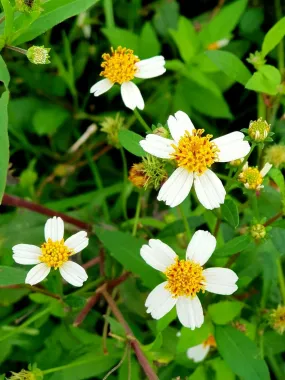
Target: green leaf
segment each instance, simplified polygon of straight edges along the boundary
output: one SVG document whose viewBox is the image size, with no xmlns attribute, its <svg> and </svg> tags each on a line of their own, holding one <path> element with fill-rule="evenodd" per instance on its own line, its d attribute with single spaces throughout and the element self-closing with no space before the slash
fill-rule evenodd
<svg viewBox="0 0 285 380">
<path fill-rule="evenodd" d="M 236 26 L 247 5 L 247 0 L 238 0 L 226 6 L 223 6 L 219 13 L 213 18 L 210 23 L 204 25 L 199 35 L 206 47 L 209 44 L 230 36 L 230 34 Z"/>
<path fill-rule="evenodd" d="M 272 167 L 269 172 L 268 174 L 271 179 L 276 183 L 280 190 L 280 192 L 282 196 L 283 204 L 285 204 L 285 180 L 281 170 L 276 168 Z"/>
<path fill-rule="evenodd" d="M 150 22 L 146 22 L 143 27 L 141 33 L 139 40 L 139 50 L 138 54 L 141 60 L 142 59 L 149 58 L 155 56 L 159 54 L 161 49 L 160 43 L 152 26 Z"/>
<path fill-rule="evenodd" d="M 265 36 L 262 46 L 262 54 L 264 58 L 271 50 L 272 50 L 276 47 L 278 43 L 282 40 L 285 35 L 285 17 L 284 17 L 278 21 L 267 33 Z"/>
<path fill-rule="evenodd" d="M 160 276 L 156 270 L 147 265 L 140 255 L 140 250 L 143 244 L 146 244 L 146 241 L 134 237 L 129 234 L 118 231 L 113 231 L 105 230 L 102 228 L 96 227 L 96 234 L 103 244 L 110 252 L 110 253 L 125 269 L 130 271 L 138 275 L 146 286 L 150 288 L 153 288 L 161 282 L 162 280 Z"/>
<path fill-rule="evenodd" d="M 8 169 L 9 159 L 9 149 L 8 126 L 8 108 L 9 96 L 8 87 L 10 79 L 10 76 L 5 63 L 0 55 L 0 82 L 3 82 L 6 90 L 2 95 L 0 99 L 0 140 L 1 144 L 0 155 L 0 205 L 2 200 L 6 185 L 6 181 Z"/>
<path fill-rule="evenodd" d="M 269 65 L 265 65 L 260 68 L 258 72 L 254 73 L 253 75 L 246 84 L 245 88 L 256 91 L 257 92 L 261 92 L 266 93 L 270 95 L 276 95 L 278 91 L 278 86 L 281 82 L 281 75 L 278 69 L 273 66 Z"/>
<path fill-rule="evenodd" d="M 18 45 L 32 40 L 54 27 L 56 25 L 71 17 L 75 16 L 85 11 L 92 6 L 96 4 L 100 0 L 51 0 L 42 4 L 44 10 L 38 18 L 19 36 L 18 35 L 14 41 L 13 39 L 13 45 Z M 20 28 L 26 16 L 23 14 L 16 19 L 15 25 L 19 27 L 16 30 Z"/>
<path fill-rule="evenodd" d="M 44 108 L 36 110 L 34 114 L 32 122 L 36 133 L 40 136 L 44 135 L 48 135 L 50 136 L 54 134 L 63 123 L 67 121 L 71 114 L 66 110 L 58 106 L 54 105 L 52 106 L 48 106 Z"/>
<path fill-rule="evenodd" d="M 231 199 L 227 199 L 221 206 L 221 210 L 223 218 L 233 227 L 235 228 L 238 227 L 239 223 L 239 215 L 238 208 L 235 202 Z"/>
<path fill-rule="evenodd" d="M 190 62 L 195 55 L 199 47 L 199 41 L 198 36 L 190 20 L 184 17 L 180 17 L 178 22 L 178 26 L 177 30 L 171 29 L 169 31 L 177 46 L 179 50 L 180 54 L 182 58 L 186 63 Z"/>
<path fill-rule="evenodd" d="M 230 256 L 238 252 L 241 252 L 247 248 L 251 242 L 251 238 L 247 235 L 243 235 L 234 238 L 226 243 L 221 247 L 215 250 L 214 255 L 217 256 L 221 256 L 225 257 Z"/>
<path fill-rule="evenodd" d="M 25 283 L 25 279 L 27 274 L 26 271 L 22 270 L 22 269 L 4 266 L 0 266 L 0 286 L 12 285 L 23 284 Z"/>
<path fill-rule="evenodd" d="M 126 150 L 135 155 L 141 157 L 146 156 L 146 153 L 140 145 L 139 142 L 144 139 L 138 134 L 134 132 L 127 130 L 121 130 L 118 135 L 120 143 Z"/>
<path fill-rule="evenodd" d="M 113 47 L 114 49 L 120 46 L 126 47 L 130 49 L 135 50 L 134 51 L 136 55 L 139 50 L 139 38 L 137 35 L 130 31 L 125 29 L 119 28 L 113 27 L 115 28 L 108 28 L 110 29 L 104 28 L 102 30 L 103 34 L 107 37 L 110 43 Z"/>
<path fill-rule="evenodd" d="M 223 325 L 228 323 L 235 319 L 240 313 L 244 305 L 243 303 L 236 301 L 222 301 L 217 303 L 209 305 L 208 308 L 209 315 L 210 315 L 212 319 L 215 324 Z"/>
<path fill-rule="evenodd" d="M 161 333 L 158 333 L 154 341 L 151 343 L 147 345 L 143 346 L 142 347 L 145 352 L 158 351 L 161 347 L 163 342 L 163 338 Z"/>
<path fill-rule="evenodd" d="M 205 53 L 216 65 L 216 66 L 232 79 L 244 85 L 247 83 L 250 78 L 251 74 L 250 72 L 241 60 L 235 55 L 231 53 L 226 51 L 217 50 L 215 51 L 208 51 Z"/>
<path fill-rule="evenodd" d="M 235 380 L 235 376 L 234 374 L 225 361 L 224 361 L 220 358 L 218 357 L 214 359 L 207 362 L 212 367 L 215 372 L 215 376 L 216 374 L 215 380 Z"/>
<path fill-rule="evenodd" d="M 1 0 L 2 5 L 4 10 L 5 16 L 5 21 L 4 34 L 7 39 L 8 43 L 9 42 L 11 34 L 12 34 L 14 18 L 14 11 L 12 6 L 9 0 Z"/>
<path fill-rule="evenodd" d="M 265 361 L 260 358 L 259 350 L 253 341 L 252 341 L 241 332 L 230 326 L 220 327 L 222 326 L 216 326 L 215 335 L 218 350 L 225 361 L 236 375 L 245 380 L 270 380 L 268 368 Z"/>
<path fill-rule="evenodd" d="M 207 372 L 205 366 L 202 364 L 195 369 L 195 370 L 188 378 L 188 380 L 207 380 L 208 378 Z"/>
</svg>

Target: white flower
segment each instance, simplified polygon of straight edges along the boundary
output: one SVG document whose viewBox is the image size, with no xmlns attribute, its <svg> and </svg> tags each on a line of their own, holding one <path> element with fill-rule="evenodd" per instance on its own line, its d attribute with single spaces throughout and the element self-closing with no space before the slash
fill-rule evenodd
<svg viewBox="0 0 285 380">
<path fill-rule="evenodd" d="M 200 129 L 196 130 L 189 117 L 183 111 L 177 111 L 174 116 L 168 117 L 168 124 L 173 140 L 165 138 L 152 134 L 147 135 L 145 139 L 139 143 L 146 152 L 160 158 L 175 160 L 178 167 L 161 188 L 158 195 L 158 200 L 165 201 L 168 206 L 175 207 L 184 201 L 191 189 L 193 182 L 198 199 L 205 208 L 210 209 L 218 208 L 224 201 L 226 193 L 223 185 L 221 181 L 209 168 L 216 162 L 228 162 L 238 159 L 247 155 L 250 150 L 250 146 L 247 141 L 243 141 L 244 137 L 243 133 L 236 131 L 210 141 L 212 135 L 207 135 L 203 137 L 204 130 Z"/>
<path fill-rule="evenodd" d="M 89 240 L 85 231 L 81 231 L 73 235 L 64 242 L 64 225 L 63 220 L 59 217 L 54 217 L 47 220 L 44 231 L 46 242 L 41 245 L 41 247 L 27 244 L 19 244 L 13 247 L 13 258 L 17 264 L 31 265 L 36 264 L 28 273 L 25 282 L 26 284 L 34 285 L 40 282 L 46 278 L 52 268 L 59 269 L 62 276 L 66 281 L 74 286 L 78 287 L 82 286 L 84 281 L 86 281 L 88 277 L 85 270 L 78 264 L 69 260 L 69 257 L 81 251 L 87 247 Z"/>
<path fill-rule="evenodd" d="M 108 91 L 116 83 L 121 84 L 121 94 L 123 101 L 127 107 L 133 110 L 137 107 L 142 110 L 144 107 L 144 102 L 140 90 L 132 81 L 135 77 L 144 79 L 157 77 L 163 74 L 166 70 L 164 66 L 165 64 L 165 60 L 163 56 L 156 56 L 145 60 L 141 60 L 136 56 L 134 55 L 132 50 L 120 46 L 115 50 L 111 47 L 111 54 L 104 53 L 103 56 L 104 61 L 100 66 L 104 68 L 100 75 L 105 77 L 105 79 L 101 80 L 91 87 L 90 92 L 93 93 L 96 97 Z"/>
<path fill-rule="evenodd" d="M 183 326 L 193 329 L 202 325 L 204 321 L 204 317 L 202 307 L 197 294 L 200 291 L 204 292 L 206 290 L 213 293 L 225 295 L 229 295 L 235 292 L 237 288 L 236 282 L 238 279 L 237 275 L 231 270 L 227 268 L 213 268 L 203 269 L 203 266 L 211 256 L 216 246 L 216 238 L 208 232 L 199 230 L 193 236 L 187 248 L 186 255 L 186 260 L 180 260 L 174 251 L 167 245 L 159 240 L 155 239 L 149 240 L 149 245 L 143 245 L 140 252 L 143 259 L 152 267 L 162 272 L 166 275 L 166 281 L 157 286 L 149 295 L 146 300 L 147 313 L 150 313 L 154 319 L 160 319 L 166 314 L 176 305 L 178 317 Z"/>
<path fill-rule="evenodd" d="M 211 347 L 216 347 L 216 343 L 214 337 L 211 335 L 210 335 L 207 340 L 206 339 L 203 343 L 190 348 L 187 351 L 187 356 L 188 358 L 193 360 L 195 363 L 203 361 L 206 357 L 209 352 Z"/>
<path fill-rule="evenodd" d="M 248 162 L 242 167 L 242 172 L 240 173 L 238 178 L 240 182 L 244 183 L 244 186 L 248 189 L 253 190 L 257 190 L 257 191 L 263 188 L 264 187 L 262 184 L 265 176 L 270 170 L 272 166 L 272 164 L 266 163 L 263 168 L 263 169 L 259 171 L 260 170 L 256 167 L 250 167 L 248 166 Z"/>
</svg>

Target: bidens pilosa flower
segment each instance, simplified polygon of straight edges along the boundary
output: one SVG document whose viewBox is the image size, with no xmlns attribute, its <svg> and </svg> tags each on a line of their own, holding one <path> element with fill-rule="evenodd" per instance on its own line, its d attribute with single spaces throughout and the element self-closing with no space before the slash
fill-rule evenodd
<svg viewBox="0 0 285 380">
<path fill-rule="evenodd" d="M 210 335 L 203 343 L 189 348 L 187 351 L 187 356 L 188 358 L 193 360 L 195 363 L 203 361 L 206 357 L 209 352 L 211 347 L 216 348 L 216 343 L 215 339 L 213 335 Z"/>
<path fill-rule="evenodd" d="M 40 247 L 27 244 L 19 244 L 13 247 L 13 258 L 17 264 L 29 265 L 38 264 L 28 272 L 25 282 L 26 284 L 34 285 L 40 282 L 46 278 L 50 272 L 51 268 L 56 270 L 59 269 L 61 276 L 69 283 L 74 286 L 78 287 L 82 286 L 84 281 L 86 281 L 88 277 L 85 270 L 78 264 L 70 260 L 71 256 L 81 251 L 87 247 L 89 240 L 85 231 L 81 231 L 73 235 L 64 242 L 64 225 L 63 220 L 59 217 L 54 217 L 47 220 L 44 231 L 45 237 L 45 242 Z"/>
<path fill-rule="evenodd" d="M 267 123 L 267 121 L 262 119 L 262 117 L 259 118 L 259 119 L 255 121 L 251 121 L 249 125 L 248 131 L 248 135 L 250 136 L 253 141 L 260 142 L 264 141 L 267 137 L 270 131 L 270 124 Z"/>
<path fill-rule="evenodd" d="M 198 328 L 204 323 L 204 317 L 201 303 L 197 295 L 200 291 L 204 292 L 207 291 L 218 294 L 227 295 L 234 293 L 237 289 L 236 283 L 238 279 L 237 275 L 231 270 L 227 268 L 212 268 L 204 269 L 203 266 L 209 259 L 214 251 L 216 244 L 216 238 L 208 232 L 199 230 L 193 236 L 187 248 L 186 255 L 186 259 L 180 260 L 176 254 L 168 245 L 157 239 L 153 239 L 149 240 L 149 245 L 143 245 L 140 252 L 143 259 L 152 267 L 164 273 L 166 277 L 166 281 L 157 286 L 149 295 L 146 300 L 147 313 L 150 313 L 154 319 L 160 319 L 166 314 L 176 305 L 178 317 L 183 326 L 193 329 Z"/>
<path fill-rule="evenodd" d="M 246 162 L 246 163 L 243 167 L 242 171 L 239 175 L 238 180 L 243 183 L 246 188 L 252 190 L 259 190 L 264 187 L 262 184 L 263 183 L 263 179 L 267 173 L 268 173 L 272 166 L 271 164 L 267 163 L 265 165 L 262 170 L 260 170 L 256 167 L 250 167 L 248 166 L 248 162 Z"/>
<path fill-rule="evenodd" d="M 244 137 L 243 133 L 239 132 L 233 132 L 221 137 L 215 139 L 211 141 L 212 135 L 203 136 L 204 130 L 195 128 L 190 119 L 183 111 L 177 111 L 174 116 L 168 117 L 168 125 L 173 139 L 168 139 L 152 134 L 148 134 L 145 139 L 139 143 L 146 152 L 160 158 L 174 160 L 178 167 L 170 177 L 163 185 L 160 190 L 157 199 L 165 201 L 168 206 L 175 207 L 184 201 L 191 189 L 193 182 L 198 199 L 205 208 L 210 209 L 218 208 L 224 201 L 226 193 L 223 185 L 220 179 L 210 169 L 215 162 L 228 162 L 238 159 L 247 155 L 250 150 L 250 146 L 247 141 L 243 141 Z"/>
<path fill-rule="evenodd" d="M 46 48 L 43 46 L 33 46 L 29 48 L 27 52 L 27 57 L 31 63 L 36 64 L 49 64 L 50 62 L 49 57 L 50 59 L 49 53 L 51 49 L 50 48 Z"/>
<path fill-rule="evenodd" d="M 133 50 L 120 46 L 115 50 L 111 47 L 111 54 L 105 53 L 102 57 L 104 61 L 101 65 L 103 69 L 99 75 L 105 77 L 105 79 L 101 80 L 91 87 L 90 92 L 93 93 L 96 97 L 108 91 L 117 82 L 121 87 L 121 94 L 124 104 L 133 111 L 136 107 L 142 110 L 144 107 L 144 102 L 140 90 L 132 81 L 135 77 L 144 79 L 157 77 L 163 74 L 166 70 L 164 66 L 165 64 L 165 60 L 163 56 L 157 56 L 144 60 L 140 60 L 138 56 L 134 55 Z"/>
<path fill-rule="evenodd" d="M 283 306 L 279 305 L 277 309 L 272 310 L 269 317 L 270 319 L 270 324 L 271 326 L 275 331 L 281 335 L 285 332 L 285 306 Z"/>
</svg>

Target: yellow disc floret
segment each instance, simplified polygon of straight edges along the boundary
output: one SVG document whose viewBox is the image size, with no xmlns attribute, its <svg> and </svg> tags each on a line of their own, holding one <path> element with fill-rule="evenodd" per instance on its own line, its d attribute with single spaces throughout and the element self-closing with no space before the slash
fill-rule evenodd
<svg viewBox="0 0 285 380">
<path fill-rule="evenodd" d="M 167 278 L 167 282 L 166 289 L 170 291 L 175 299 L 180 296 L 184 296 L 194 298 L 200 290 L 204 291 L 204 285 L 205 279 L 203 275 L 203 268 L 199 264 L 194 262 L 190 260 L 182 260 L 176 259 L 176 262 L 170 266 L 166 269 L 165 274 Z"/>
<path fill-rule="evenodd" d="M 179 167 L 182 167 L 186 169 L 190 172 L 194 172 L 200 175 L 204 173 L 212 164 L 218 160 L 218 154 L 219 150 L 215 143 L 210 141 L 212 135 L 208 134 L 203 137 L 204 129 L 200 129 L 196 130 L 194 129 L 191 135 L 187 130 L 184 136 L 179 139 L 178 145 L 172 145 L 175 150 L 172 154 L 172 158 L 175 159 Z"/>
<path fill-rule="evenodd" d="M 39 257 L 40 261 L 55 269 L 57 269 L 63 265 L 66 261 L 68 261 L 70 255 L 73 254 L 73 250 L 67 247 L 64 243 L 64 239 L 63 239 L 59 241 L 53 241 L 50 239 L 48 239 L 48 242 L 43 243 L 41 246 L 42 255 Z"/>
<path fill-rule="evenodd" d="M 279 305 L 277 309 L 272 310 L 272 311 L 270 315 L 270 323 L 272 328 L 281 335 L 285 332 L 285 306 L 283 306 Z"/>
<path fill-rule="evenodd" d="M 109 79 L 113 83 L 117 83 L 121 84 L 125 82 L 131 81 L 134 77 L 137 70 L 136 63 L 140 61 L 138 57 L 133 54 L 133 50 L 125 48 L 120 46 L 115 50 L 111 47 L 111 54 L 107 53 L 103 54 L 102 57 L 104 60 L 101 65 L 104 70 L 99 75 Z"/>
<path fill-rule="evenodd" d="M 255 121 L 251 121 L 249 126 L 248 133 L 250 137 L 254 140 L 258 142 L 264 141 L 268 135 L 268 134 L 270 131 L 270 124 L 267 123 L 267 121 L 262 119 L 262 117 Z"/>
<path fill-rule="evenodd" d="M 239 181 L 245 184 L 245 187 L 248 189 L 257 190 L 260 188 L 263 181 L 263 177 L 261 176 L 260 172 L 257 168 L 253 167 L 249 167 L 242 171 L 242 172 L 239 176 Z"/>
</svg>

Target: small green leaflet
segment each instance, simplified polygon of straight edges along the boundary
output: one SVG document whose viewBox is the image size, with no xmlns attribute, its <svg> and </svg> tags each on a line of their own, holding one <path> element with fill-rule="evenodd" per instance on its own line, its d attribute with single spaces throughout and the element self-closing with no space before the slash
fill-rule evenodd
<svg viewBox="0 0 285 380">
<path fill-rule="evenodd" d="M 278 21 L 267 33 L 265 36 L 262 46 L 262 54 L 264 58 L 271 50 L 273 50 L 282 39 L 285 35 L 285 17 L 284 17 Z"/>
<path fill-rule="evenodd" d="M 238 227 L 239 223 L 239 214 L 238 209 L 236 204 L 233 200 L 229 199 L 227 199 L 221 206 L 221 210 L 223 218 L 233 227 L 235 228 Z"/>
<path fill-rule="evenodd" d="M 5 266 L 0 266 L 0 286 L 7 286 L 12 285 L 23 284 L 25 283 L 25 279 L 27 274 L 25 270 L 18 268 L 9 267 Z"/>
<path fill-rule="evenodd" d="M 140 145 L 139 142 L 144 139 L 140 136 L 140 135 L 128 130 L 121 130 L 119 133 L 119 140 L 121 144 L 126 150 L 135 155 L 141 157 L 146 156 L 146 153 Z"/>
</svg>

